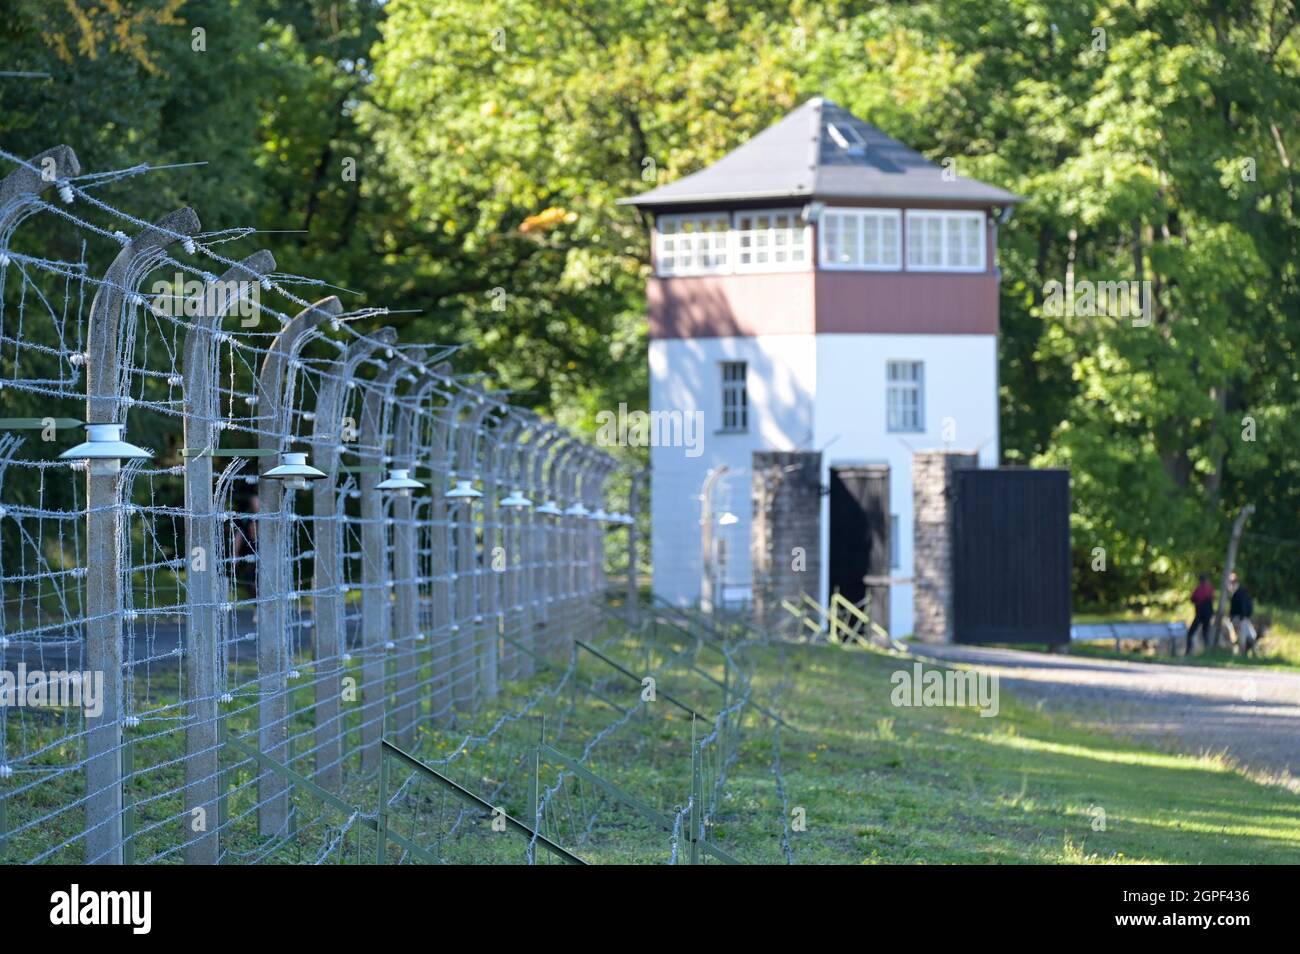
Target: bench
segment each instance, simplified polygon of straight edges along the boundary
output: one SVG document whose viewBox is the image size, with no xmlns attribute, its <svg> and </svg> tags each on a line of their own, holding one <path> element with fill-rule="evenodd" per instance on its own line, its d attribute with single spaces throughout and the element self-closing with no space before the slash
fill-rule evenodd
<svg viewBox="0 0 1300 954">
<path fill-rule="evenodd" d="M 1111 623 L 1079 624 L 1071 625 L 1071 642 L 1088 642 L 1113 641 L 1116 652 L 1122 651 L 1124 641 L 1153 642 L 1162 642 L 1168 646 L 1169 655 L 1174 655 L 1181 640 L 1186 636 L 1187 624 L 1179 621 L 1161 622 L 1124 621 Z"/>
</svg>

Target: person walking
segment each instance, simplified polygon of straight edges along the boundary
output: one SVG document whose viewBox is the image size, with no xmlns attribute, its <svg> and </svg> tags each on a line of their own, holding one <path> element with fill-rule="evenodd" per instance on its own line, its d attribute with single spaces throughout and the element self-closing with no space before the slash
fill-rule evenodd
<svg viewBox="0 0 1300 954">
<path fill-rule="evenodd" d="M 1207 574 L 1200 574 L 1198 584 L 1190 597 L 1194 607 L 1194 619 L 1187 631 L 1185 655 L 1192 655 L 1195 634 L 1199 629 L 1204 644 L 1209 645 L 1209 628 L 1213 615 L 1214 591 Z"/>
<path fill-rule="evenodd" d="M 1243 655 L 1248 655 L 1253 652 L 1257 639 L 1257 633 L 1251 618 L 1253 614 L 1253 601 L 1248 589 L 1240 580 L 1236 571 L 1230 574 L 1229 582 L 1230 602 L 1229 614 L 1239 651 Z"/>
</svg>

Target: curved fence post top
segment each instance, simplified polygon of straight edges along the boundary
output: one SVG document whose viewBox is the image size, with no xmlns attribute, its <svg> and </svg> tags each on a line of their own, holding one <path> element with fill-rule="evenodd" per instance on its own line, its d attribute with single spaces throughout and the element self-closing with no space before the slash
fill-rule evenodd
<svg viewBox="0 0 1300 954">
<path fill-rule="evenodd" d="M 582 444 L 566 430 L 552 458 L 549 477 L 553 495 L 557 501 L 562 499 L 567 501 L 573 496 L 573 482 L 576 460 L 580 456 Z"/>
<path fill-rule="evenodd" d="M 396 352 L 399 356 L 396 360 L 401 370 L 405 372 L 410 383 L 417 384 L 426 370 L 425 365 L 428 352 L 424 347 L 417 346 L 404 352 Z"/>
<path fill-rule="evenodd" d="M 74 151 L 68 145 L 57 145 L 38 154 L 0 180 L 0 244 L 27 207 L 33 204 L 37 196 L 50 187 L 57 185 L 59 181 L 80 175 L 80 165 Z M 53 176 L 46 173 L 52 166 Z"/>
<path fill-rule="evenodd" d="M 426 371 L 424 364 L 427 354 L 425 348 L 414 348 L 404 354 L 404 360 L 396 362 L 400 368 L 392 389 L 394 393 L 398 383 L 404 378 L 413 386 L 396 408 L 395 420 L 392 426 L 394 459 L 405 462 L 410 458 L 413 438 L 412 430 L 416 416 L 415 411 L 423 394 L 431 387 L 432 381 L 425 377 Z"/>
<path fill-rule="evenodd" d="M 590 502 L 594 502 L 596 497 L 596 491 L 602 479 L 603 462 L 598 451 L 584 443 L 578 456 L 576 471 L 579 484 L 579 498 L 585 498 Z"/>
<path fill-rule="evenodd" d="M 535 494 L 547 493 L 545 480 L 546 466 L 553 452 L 555 446 L 562 436 L 562 431 L 554 424 L 539 421 L 534 433 L 534 437 L 528 447 L 532 465 L 526 476 L 530 490 Z"/>
<path fill-rule="evenodd" d="M 375 357 L 376 352 L 390 350 L 399 338 L 395 328 L 384 326 L 370 335 L 357 337 L 345 347 L 339 361 L 339 384 L 344 387 L 361 385 L 366 386 L 367 382 L 357 380 L 357 374 L 362 363 Z M 388 367 L 385 362 L 384 371 Z"/>
<path fill-rule="evenodd" d="M 216 420 L 219 396 L 213 387 L 215 356 L 212 350 L 223 320 L 243 295 L 223 293 L 233 285 L 258 282 L 276 266 L 271 252 L 259 250 L 231 267 L 220 278 L 206 282 L 198 308 L 185 332 L 181 369 L 186 405 L 186 442 L 194 442 L 193 450 L 208 450 L 216 441 L 219 433 Z"/>
<path fill-rule="evenodd" d="M 403 380 L 416 385 L 424 371 L 423 362 L 427 353 L 424 348 L 413 348 L 403 352 L 394 350 L 392 356 L 386 359 L 386 365 L 372 380 L 371 385 L 380 387 L 384 392 L 383 397 L 386 403 L 391 403 L 398 387 Z"/>
<path fill-rule="evenodd" d="M 368 461 L 366 467 L 374 467 L 388 457 L 388 440 L 395 422 L 387 411 L 397 387 L 410 370 L 406 362 L 400 359 L 394 353 L 386 359 L 382 367 L 375 376 L 362 384 L 364 395 L 362 400 L 361 431 L 362 443 L 358 451 L 362 458 Z M 363 482 L 369 480 L 370 476 L 363 476 Z"/>
<path fill-rule="evenodd" d="M 418 463 L 416 459 L 417 449 L 423 450 L 420 440 L 421 434 L 421 418 L 425 416 L 424 405 L 429 400 L 431 393 L 438 393 L 439 379 L 426 368 L 418 382 L 405 397 L 397 412 L 399 416 L 395 441 L 394 455 L 407 465 L 409 469 L 414 469 Z"/>
<path fill-rule="evenodd" d="M 334 472 L 345 431 L 345 424 L 342 418 L 345 405 L 344 390 L 356 384 L 355 377 L 359 366 L 379 349 L 391 347 L 397 341 L 397 331 L 385 325 L 368 335 L 359 335 L 342 347 L 340 357 L 333 363 L 332 372 L 325 377 L 318 395 L 310 441 L 317 456 L 317 464 L 330 475 L 328 486 L 335 480 Z"/>
<path fill-rule="evenodd" d="M 128 279 L 143 280 L 149 262 L 171 244 L 200 231 L 198 215 L 186 206 L 167 214 L 126 242 L 115 258 L 92 302 L 87 331 L 87 420 L 91 423 L 121 423 L 123 401 L 118 392 L 122 357 L 118 344 L 122 320 L 121 307 L 127 290 L 134 294 L 134 284 L 128 284 Z"/>
<path fill-rule="evenodd" d="M 478 467 L 476 458 L 479 430 L 484 418 L 493 407 L 484 394 L 476 389 L 465 389 L 468 400 L 467 405 L 470 409 L 468 413 L 463 413 L 452 420 L 457 442 L 456 467 L 458 478 L 467 480 L 477 475 Z"/>
<path fill-rule="evenodd" d="M 456 453 L 453 445 L 457 438 L 457 422 L 462 411 L 472 403 L 472 396 L 463 390 L 451 392 L 450 399 L 435 419 L 435 437 L 432 448 L 434 463 L 445 466 L 450 462 L 450 469 L 455 470 Z"/>
<path fill-rule="evenodd" d="M 343 312 L 342 306 L 337 296 L 329 296 L 305 308 L 285 323 L 273 341 L 264 358 L 257 381 L 258 418 L 266 424 L 258 429 L 259 448 L 283 450 L 289 438 L 289 403 L 283 396 L 285 369 L 306 342 L 308 333 L 320 325 L 335 318 Z M 278 464 L 274 457 L 260 457 L 260 469 L 265 472 Z"/>
<path fill-rule="evenodd" d="M 216 332 L 222 320 L 240 299 L 226 295 L 217 300 L 213 295 L 203 294 L 197 313 L 186 331 L 184 359 L 187 367 L 199 359 L 193 349 Z M 259 282 L 275 268 L 275 258 L 269 251 L 259 250 L 233 265 L 219 278 L 206 282 L 206 288 L 225 287 L 237 282 Z"/>
<path fill-rule="evenodd" d="M 611 456 L 586 444 L 588 463 L 584 471 L 582 488 L 584 494 L 590 502 L 599 506 L 603 505 L 604 486 L 610 474 L 617 464 Z"/>
<path fill-rule="evenodd" d="M 384 365 L 375 376 L 361 384 L 365 389 L 364 403 L 371 413 L 377 415 L 381 412 L 381 405 L 389 400 L 403 376 L 409 370 L 405 364 L 394 356 L 384 360 Z"/>
<path fill-rule="evenodd" d="M 300 349 L 307 333 L 322 324 L 338 317 L 343 311 L 342 305 L 337 296 L 328 296 L 304 308 L 292 318 L 287 320 L 273 341 L 264 359 L 262 368 L 263 372 L 276 361 L 282 361 Z"/>
<path fill-rule="evenodd" d="M 196 212 L 191 207 L 182 207 L 164 215 L 155 222 L 141 230 L 135 237 L 127 241 L 124 248 L 115 261 L 114 265 L 148 255 L 157 253 L 176 242 L 197 234 L 201 229 L 201 224 Z"/>
<path fill-rule="evenodd" d="M 522 486 L 528 442 L 524 439 L 536 430 L 536 416 L 522 409 L 510 408 L 502 422 L 503 436 L 498 450 L 499 456 L 498 470 L 500 479 L 504 482 Z"/>
<path fill-rule="evenodd" d="M 525 423 L 509 405 L 496 404 L 491 410 L 484 426 L 484 448 L 482 466 L 484 479 L 492 481 L 499 485 L 508 482 L 511 474 L 510 462 L 517 447 L 518 435 Z"/>
<path fill-rule="evenodd" d="M 396 344 L 398 337 L 397 330 L 390 326 L 384 326 L 366 335 L 359 335 L 344 347 L 339 360 L 344 379 L 351 378 L 360 364 L 380 349 L 390 349 Z"/>
</svg>

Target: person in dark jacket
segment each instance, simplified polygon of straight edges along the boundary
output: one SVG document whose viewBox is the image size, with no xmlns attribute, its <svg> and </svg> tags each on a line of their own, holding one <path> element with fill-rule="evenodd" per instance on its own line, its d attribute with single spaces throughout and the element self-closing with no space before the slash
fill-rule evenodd
<svg viewBox="0 0 1300 954">
<path fill-rule="evenodd" d="M 1229 577 L 1230 607 L 1229 614 L 1240 652 L 1245 656 L 1253 651 L 1257 638 L 1257 632 L 1253 624 L 1253 601 L 1247 588 L 1240 580 L 1238 575 L 1234 570 Z"/>
<path fill-rule="evenodd" d="M 1207 574 L 1200 574 L 1198 584 L 1190 597 L 1194 607 L 1194 620 L 1187 630 L 1185 654 L 1190 655 L 1193 649 L 1195 633 L 1199 630 L 1204 644 L 1209 645 L 1209 628 L 1213 615 L 1214 591 Z"/>
</svg>

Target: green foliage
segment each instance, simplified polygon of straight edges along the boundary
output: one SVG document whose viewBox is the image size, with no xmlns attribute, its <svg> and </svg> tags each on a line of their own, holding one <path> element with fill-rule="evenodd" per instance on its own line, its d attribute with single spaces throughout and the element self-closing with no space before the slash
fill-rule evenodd
<svg viewBox="0 0 1300 954">
<path fill-rule="evenodd" d="M 1229 519 L 1244 502 L 1256 503 L 1259 521 L 1300 538 L 1294 471 L 1296 380 L 1273 370 L 1294 355 L 1297 316 L 1294 121 L 1300 101 L 1293 9 L 1263 2 L 1222 14 L 1187 3 L 1092 2 L 1068 8 L 1011 0 L 997 12 L 955 1 L 898 6 L 713 3 L 690 11 L 664 4 L 447 3 L 436 7 L 399 0 L 391 5 L 365 121 L 426 227 L 458 238 L 462 255 L 489 259 L 510 305 L 497 315 L 484 298 L 462 297 L 463 314 L 482 318 L 477 341 L 506 359 L 505 346 L 555 334 L 555 311 L 584 316 L 578 349 L 610 338 L 614 363 L 576 361 L 588 394 L 614 400 L 602 375 L 624 370 L 620 358 L 639 355 L 644 224 L 613 201 L 712 162 L 811 93 L 825 93 L 935 159 L 954 157 L 960 172 L 1007 186 L 1028 199 L 1001 234 L 1004 298 L 1001 367 L 1004 453 L 1008 461 L 1072 467 L 1079 600 L 1104 605 L 1162 596 L 1199 569 L 1219 564 Z M 1116 315 L 1050 314 L 1043 307 L 1048 283 L 1151 282 L 1150 325 Z M 1246 548 L 1242 560 L 1263 592 L 1293 592 L 1294 578 L 1273 555 Z M 519 227 L 548 208 L 566 213 L 541 238 Z M 1090 569 L 1096 546 L 1108 553 L 1105 573 Z M 1255 420 L 1254 441 L 1241 439 L 1246 417 Z"/>
<path fill-rule="evenodd" d="M 508 387 L 538 393 L 565 407 L 567 421 L 592 427 L 597 409 L 646 405 L 644 297 L 647 223 L 616 201 L 710 162 L 797 104 L 791 66 L 797 54 L 781 33 L 794 25 L 781 4 L 757 4 L 738 13 L 719 3 L 700 13 L 661 3 L 585 3 L 570 7 L 543 2 L 446 3 L 435 6 L 398 0 L 389 5 L 384 40 L 376 50 L 376 76 L 361 116 L 382 155 L 385 172 L 400 184 L 421 227 L 456 244 L 448 260 L 429 264 L 435 276 L 472 265 L 471 277 L 449 302 L 458 309 L 457 337 L 474 343 Z"/>
</svg>

